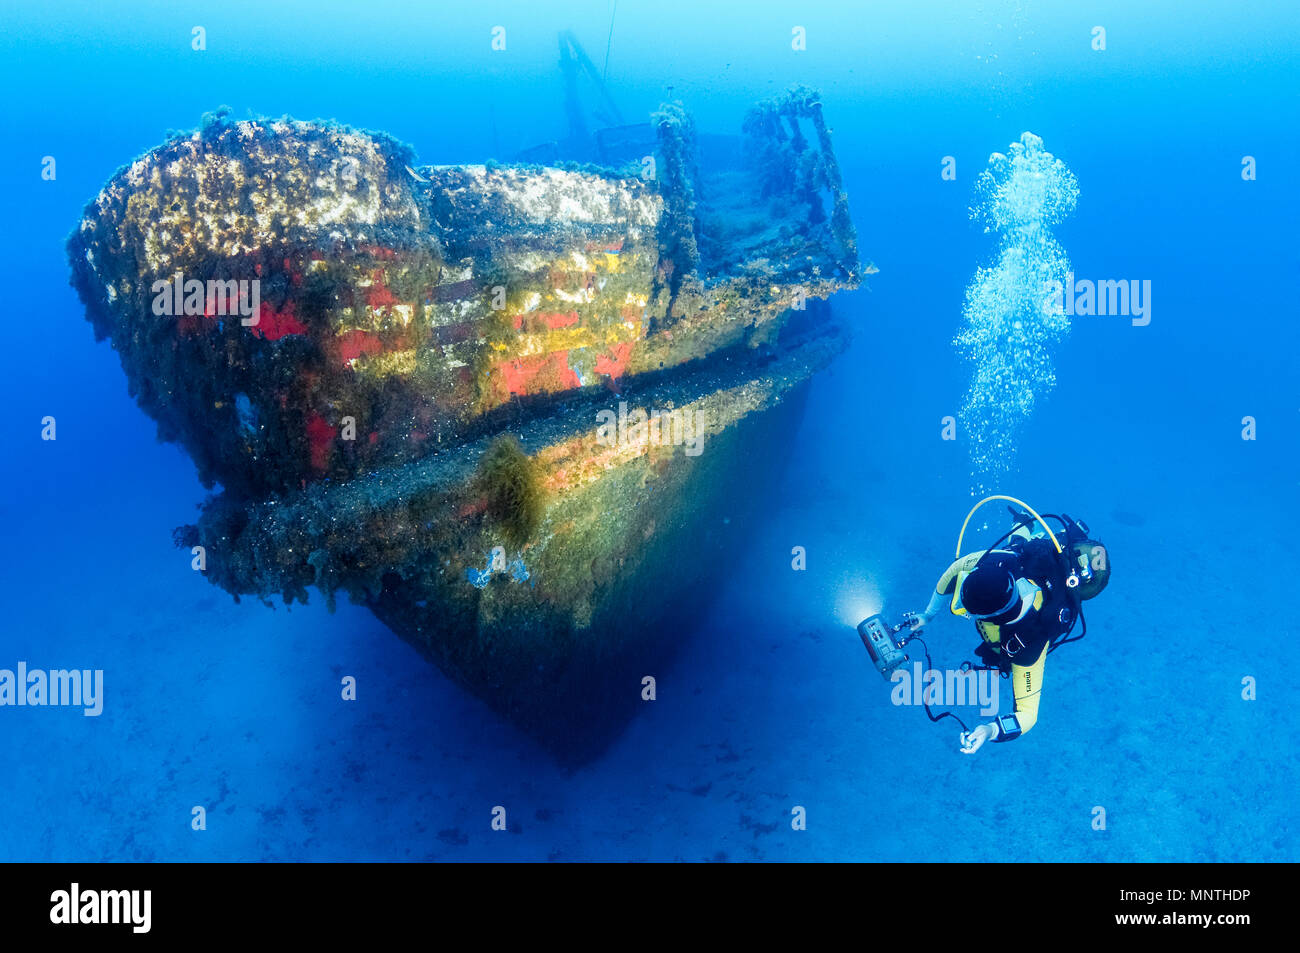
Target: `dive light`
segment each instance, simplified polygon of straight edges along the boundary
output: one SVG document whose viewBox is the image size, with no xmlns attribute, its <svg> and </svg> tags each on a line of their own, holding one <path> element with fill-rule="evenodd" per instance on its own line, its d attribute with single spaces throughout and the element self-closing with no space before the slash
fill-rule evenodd
<svg viewBox="0 0 1300 953">
<path fill-rule="evenodd" d="M 908 657 L 902 650 L 907 640 L 896 640 L 895 635 L 903 629 L 909 627 L 907 619 L 897 625 L 890 625 L 880 613 L 863 620 L 858 626 L 857 630 L 864 644 L 874 665 L 885 679 L 889 680 L 894 670 L 907 661 Z"/>
</svg>

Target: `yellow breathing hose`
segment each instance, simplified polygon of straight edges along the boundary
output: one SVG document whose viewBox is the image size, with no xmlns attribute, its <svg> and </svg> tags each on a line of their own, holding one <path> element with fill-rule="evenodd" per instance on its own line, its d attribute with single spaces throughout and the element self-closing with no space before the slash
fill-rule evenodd
<svg viewBox="0 0 1300 953">
<path fill-rule="evenodd" d="M 1050 528 L 1036 511 L 1022 500 L 1004 495 L 993 495 L 985 498 L 977 503 L 968 514 L 962 526 L 957 543 L 956 558 L 962 558 L 962 543 L 964 535 L 970 520 L 978 509 L 986 503 L 995 500 L 1002 500 L 1017 504 L 1029 512 L 1045 530 L 1055 546 L 1058 553 L 1063 553 L 1063 548 Z"/>
</svg>

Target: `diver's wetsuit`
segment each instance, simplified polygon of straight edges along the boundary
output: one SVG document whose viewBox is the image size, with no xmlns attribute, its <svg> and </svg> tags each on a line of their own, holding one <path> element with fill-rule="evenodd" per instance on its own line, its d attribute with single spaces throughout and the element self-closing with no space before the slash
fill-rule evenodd
<svg viewBox="0 0 1300 953">
<path fill-rule="evenodd" d="M 1018 621 L 1001 625 L 981 620 L 975 623 L 984 642 L 976 652 L 986 664 L 1010 673 L 1015 701 L 1014 715 L 999 720 L 1000 728 L 996 741 L 1010 741 L 1030 730 L 1036 722 L 1045 661 L 1051 641 L 1069 630 L 1079 608 L 1065 583 L 1065 576 L 1052 541 L 1043 537 L 1029 537 L 1022 527 L 999 552 L 1010 552 L 1020 557 L 1017 575 L 1028 579 L 1040 588 L 1028 610 Z M 932 603 L 942 599 L 955 614 L 966 614 L 955 606 L 955 593 L 964 574 L 971 571 L 985 552 L 981 551 L 958 558 L 940 577 Z"/>
</svg>

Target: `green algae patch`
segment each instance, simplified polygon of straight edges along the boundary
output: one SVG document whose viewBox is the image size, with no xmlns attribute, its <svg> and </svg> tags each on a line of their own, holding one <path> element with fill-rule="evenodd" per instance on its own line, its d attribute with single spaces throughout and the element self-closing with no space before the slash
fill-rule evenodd
<svg viewBox="0 0 1300 953">
<path fill-rule="evenodd" d="M 503 435 L 494 441 L 482 458 L 477 476 L 478 484 L 487 502 L 487 515 L 500 529 L 507 542 L 516 549 L 521 549 L 525 543 L 534 537 L 540 524 L 544 508 L 544 497 L 542 485 L 533 463 L 513 436 Z"/>
</svg>

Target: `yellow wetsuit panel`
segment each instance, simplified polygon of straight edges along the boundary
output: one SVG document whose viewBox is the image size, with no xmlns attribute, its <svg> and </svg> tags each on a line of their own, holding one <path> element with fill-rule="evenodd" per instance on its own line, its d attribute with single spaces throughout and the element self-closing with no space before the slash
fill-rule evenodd
<svg viewBox="0 0 1300 953">
<path fill-rule="evenodd" d="M 1039 657 L 1028 666 L 1013 663 L 1011 667 L 1011 677 L 1015 701 L 1014 710 L 1021 729 L 1021 733 L 1027 733 L 1037 721 L 1044 669 L 1049 646 L 1044 645 Z"/>
<path fill-rule="evenodd" d="M 1012 662 L 1010 675 L 1015 703 L 1013 710 L 1020 725 L 1022 734 L 1028 732 L 1037 720 L 1046 657 L 1050 646 L 1045 644 L 1036 660 L 1027 665 Z M 1000 640 L 999 627 L 979 620 L 976 625 L 983 639 L 993 645 L 998 645 Z M 1036 599 L 1036 604 L 1041 604 L 1041 592 Z"/>
<path fill-rule="evenodd" d="M 936 585 L 936 595 L 952 595 L 952 602 L 949 607 L 950 611 L 956 615 L 963 615 L 965 610 L 960 610 L 955 606 L 961 581 L 975 566 L 986 551 L 981 551 L 968 554 L 954 561 L 944 572 Z"/>
</svg>

